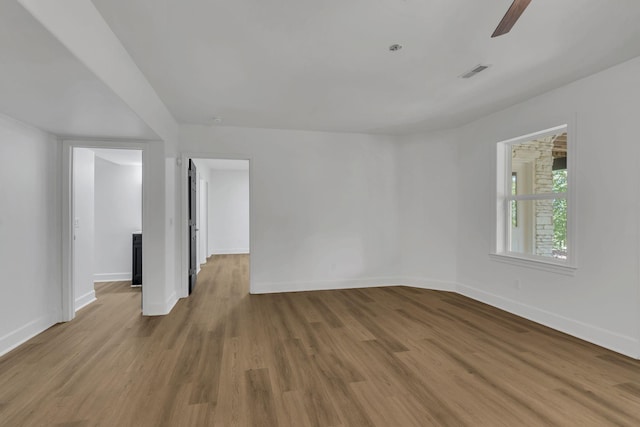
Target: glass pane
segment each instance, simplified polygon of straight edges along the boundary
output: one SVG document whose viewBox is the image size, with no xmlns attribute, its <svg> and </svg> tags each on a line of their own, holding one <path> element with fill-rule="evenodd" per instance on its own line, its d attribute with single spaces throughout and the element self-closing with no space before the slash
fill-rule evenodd
<svg viewBox="0 0 640 427">
<path fill-rule="evenodd" d="M 513 195 L 523 195 L 566 192 L 567 184 L 566 176 L 567 162 L 567 132 L 554 135 L 543 137 L 530 141 L 511 145 L 512 166 L 511 175 L 511 187 Z M 564 171 L 564 182 L 559 182 L 556 175 Z"/>
<path fill-rule="evenodd" d="M 549 257 L 563 260 L 567 258 L 567 199 L 551 199 L 544 200 L 511 201 L 510 206 L 511 225 L 510 230 L 510 251 L 530 255 Z"/>
</svg>

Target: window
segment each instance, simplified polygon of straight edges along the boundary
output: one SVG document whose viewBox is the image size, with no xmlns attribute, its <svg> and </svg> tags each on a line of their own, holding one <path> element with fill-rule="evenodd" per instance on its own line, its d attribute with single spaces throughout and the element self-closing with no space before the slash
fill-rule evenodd
<svg viewBox="0 0 640 427">
<path fill-rule="evenodd" d="M 499 143 L 498 148 L 497 228 L 496 255 L 542 263 L 554 264 L 562 266 L 573 266 L 573 260 L 571 236 L 571 218 L 568 214 L 572 204 L 568 166 L 570 153 L 568 139 L 568 127 L 565 125 L 534 134 Z"/>
</svg>

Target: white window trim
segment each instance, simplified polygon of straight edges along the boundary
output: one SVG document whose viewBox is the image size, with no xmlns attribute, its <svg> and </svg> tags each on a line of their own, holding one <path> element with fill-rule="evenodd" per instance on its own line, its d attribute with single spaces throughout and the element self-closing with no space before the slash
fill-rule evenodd
<svg viewBox="0 0 640 427">
<path fill-rule="evenodd" d="M 577 269 L 576 201 L 576 183 L 577 135 L 574 117 L 569 123 L 499 142 L 497 144 L 496 183 L 495 241 L 489 256 L 491 260 L 522 267 L 526 267 L 560 274 L 573 275 Z M 508 214 L 508 206 L 511 199 L 523 200 L 556 199 L 559 198 L 567 198 L 567 243 L 568 251 L 566 261 L 557 259 L 508 251 L 508 245 L 507 238 L 511 224 L 511 218 Z M 511 180 L 507 178 L 507 171 L 511 171 L 511 156 L 507 154 L 508 148 L 515 144 L 547 136 L 556 134 L 560 131 L 567 132 L 568 153 L 567 168 L 568 191 L 564 193 L 537 195 L 523 195 L 510 197 L 511 189 Z"/>
</svg>

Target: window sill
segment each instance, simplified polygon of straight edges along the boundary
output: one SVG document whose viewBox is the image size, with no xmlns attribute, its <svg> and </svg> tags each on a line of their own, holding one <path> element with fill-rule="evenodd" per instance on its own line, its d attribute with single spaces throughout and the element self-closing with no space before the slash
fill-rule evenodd
<svg viewBox="0 0 640 427">
<path fill-rule="evenodd" d="M 540 270 L 555 273 L 571 276 L 575 275 L 577 268 L 563 263 L 523 257 L 513 254 L 497 253 L 493 253 L 488 255 L 491 260 L 512 265 Z"/>
</svg>

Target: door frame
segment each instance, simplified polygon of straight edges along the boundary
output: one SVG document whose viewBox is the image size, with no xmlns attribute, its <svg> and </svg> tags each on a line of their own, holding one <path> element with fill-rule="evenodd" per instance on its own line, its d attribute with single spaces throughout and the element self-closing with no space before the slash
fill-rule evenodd
<svg viewBox="0 0 640 427">
<path fill-rule="evenodd" d="M 80 139 L 64 138 L 62 142 L 62 178 L 62 190 L 61 194 L 62 204 L 62 259 L 61 320 L 65 322 L 73 320 L 75 316 L 75 289 L 73 279 L 73 162 L 73 148 L 121 149 L 138 150 L 142 152 L 142 227 L 144 231 L 144 224 L 149 223 L 151 212 L 149 208 L 149 198 L 145 196 L 149 170 L 145 165 L 145 160 L 148 148 L 148 142 L 124 140 L 94 139 L 84 138 Z M 149 264 L 145 259 L 143 250 L 143 276 L 144 278 Z M 145 292 L 142 292 L 142 312 L 144 312 L 145 302 Z M 149 238 L 143 232 L 143 248 Z"/>
<path fill-rule="evenodd" d="M 244 160 L 249 162 L 249 250 L 250 254 L 249 261 L 249 292 L 252 293 L 254 288 L 253 279 L 254 275 L 252 259 L 254 255 L 254 246 L 253 232 L 255 223 L 254 204 L 254 176 L 253 167 L 254 163 L 252 158 L 246 155 L 205 153 L 191 152 L 183 152 L 179 158 L 180 174 L 180 221 L 181 225 L 180 242 L 181 253 L 180 284 L 181 293 L 180 298 L 188 297 L 189 251 L 188 203 L 188 167 L 189 159 L 209 159 L 232 160 Z"/>
</svg>

